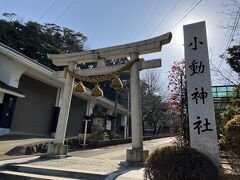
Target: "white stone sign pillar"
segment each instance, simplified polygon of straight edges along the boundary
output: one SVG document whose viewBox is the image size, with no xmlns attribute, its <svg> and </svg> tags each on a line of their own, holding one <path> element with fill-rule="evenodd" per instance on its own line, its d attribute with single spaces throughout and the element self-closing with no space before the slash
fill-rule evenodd
<svg viewBox="0 0 240 180">
<path fill-rule="evenodd" d="M 207 40 L 206 31 L 206 27 L 205 22 L 200 22 L 193 24 L 186 25 L 183 27 L 184 33 L 184 41 L 186 68 L 187 91 L 189 118 L 190 140 L 191 147 L 197 149 L 210 157 L 217 167 L 219 165 L 219 150 L 218 146 L 216 126 L 214 108 L 211 86 L 210 70 L 209 61 Z"/>
</svg>

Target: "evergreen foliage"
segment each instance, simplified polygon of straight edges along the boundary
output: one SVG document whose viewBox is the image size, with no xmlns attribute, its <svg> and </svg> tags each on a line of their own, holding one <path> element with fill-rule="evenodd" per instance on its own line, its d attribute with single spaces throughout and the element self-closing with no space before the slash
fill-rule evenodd
<svg viewBox="0 0 240 180">
<path fill-rule="evenodd" d="M 170 147 L 166 147 L 159 149 L 155 150 L 148 158 L 145 163 L 144 178 L 146 180 L 214 180 L 218 180 L 218 170 L 210 159 L 210 158 L 196 150 L 186 147 L 182 147 L 172 146 Z"/>
<path fill-rule="evenodd" d="M 234 46 L 228 49 L 228 52 L 229 56 L 226 60 L 227 62 L 233 70 L 239 74 L 240 74 L 240 45 L 234 45 Z"/>
<path fill-rule="evenodd" d="M 231 146 L 235 152 L 236 151 L 238 154 L 240 150 L 240 115 L 236 115 L 229 121 L 228 121 L 224 127 L 225 133 L 224 131 L 225 139 L 225 143 L 231 145 Z"/>
<path fill-rule="evenodd" d="M 50 59 L 48 59 L 47 54 L 54 54 L 78 52 L 83 51 L 84 45 L 88 38 L 81 33 L 73 31 L 72 29 L 65 27 L 61 27 L 55 24 L 51 23 L 39 24 L 41 23 L 30 21 L 26 22 L 21 22 L 18 18 L 16 14 L 12 13 L 3 13 L 3 16 L 7 19 L 0 19 L 0 42 L 25 55 L 54 70 L 60 70 L 63 68 L 53 65 Z M 99 86 L 103 87 L 104 93 L 106 97 L 112 100 L 115 100 L 115 90 L 110 88 L 111 81 L 101 82 Z M 109 65 L 122 63 L 128 59 L 126 58 L 119 59 L 109 60 Z M 83 69 L 89 68 L 89 66 L 96 67 L 96 62 L 91 63 L 86 63 L 78 65 Z M 95 85 L 90 83 L 84 82 L 84 85 L 90 89 L 94 88 Z M 129 79 L 129 76 L 123 75 L 124 79 Z M 120 101 L 121 104 L 127 104 L 121 101 Z"/>
<path fill-rule="evenodd" d="M 68 28 L 64 27 L 63 28 L 55 24 L 50 24 L 48 23 L 44 24 L 40 24 L 37 22 L 29 21 L 25 23 L 18 20 L 13 20 L 14 14 L 4 13 L 3 15 L 9 18 L 9 20 L 0 19 L 0 42 L 29 57 L 36 60 L 40 63 L 56 71 L 58 68 L 52 64 L 52 62 L 47 58 L 47 54 L 56 54 L 63 53 L 78 52 L 83 50 L 84 44 L 87 40 L 86 36 L 79 32 L 76 32 Z"/>
</svg>

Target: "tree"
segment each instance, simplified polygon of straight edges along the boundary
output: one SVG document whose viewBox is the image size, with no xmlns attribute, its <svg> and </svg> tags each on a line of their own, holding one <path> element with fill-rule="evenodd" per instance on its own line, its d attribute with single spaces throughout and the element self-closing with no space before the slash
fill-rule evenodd
<svg viewBox="0 0 240 180">
<path fill-rule="evenodd" d="M 160 84 L 159 78 L 160 79 L 158 72 L 150 69 L 141 80 L 141 84 L 142 102 L 142 114 L 143 126 L 143 130 L 149 128 L 149 129 L 153 129 L 153 134 L 158 134 L 161 132 L 163 132 L 165 127 L 168 127 L 168 123 L 166 117 L 166 110 L 167 112 L 165 101 L 164 103 L 165 93 L 163 89 L 163 88 Z"/>
<path fill-rule="evenodd" d="M 51 23 L 40 24 L 37 22 L 29 21 L 25 23 L 19 21 L 18 16 L 14 13 L 4 13 L 3 16 L 6 17 L 6 20 L 2 19 L 0 21 L 0 42 L 16 50 L 46 66 L 54 70 L 61 70 L 61 67 L 57 67 L 53 65 L 51 60 L 47 58 L 47 54 L 55 54 L 77 52 L 83 51 L 84 46 L 87 40 L 86 36 L 79 32 L 76 32 L 66 27 L 61 27 L 55 24 Z M 115 99 L 115 90 L 110 88 L 111 81 L 106 81 L 100 83 L 106 97 L 114 101 Z M 127 60 L 127 58 L 120 58 L 107 61 L 107 65 L 120 64 Z M 94 67 L 98 66 L 96 62 L 78 64 L 82 69 L 86 69 L 90 66 Z M 86 82 L 83 83 L 90 89 L 94 88 L 94 84 Z M 124 79 L 129 79 L 129 75 L 124 74 L 120 76 Z M 121 100 L 119 100 L 120 103 L 127 104 Z M 126 94 L 124 91 L 122 94 Z"/>
<path fill-rule="evenodd" d="M 240 113 L 240 85 L 239 85 L 234 88 L 234 92 L 230 98 L 228 102 L 225 110 L 221 113 L 221 117 L 223 121 L 222 125 L 226 124 L 227 122 L 228 121 L 232 119 L 235 115 L 239 115 Z M 223 128 L 223 127 L 224 126 L 220 127 Z"/>
<path fill-rule="evenodd" d="M 187 109 L 187 91 L 186 86 L 185 65 L 185 61 L 183 60 L 178 62 L 174 62 L 170 72 L 169 77 L 170 82 L 168 87 L 170 91 L 170 97 L 168 101 L 170 107 L 174 116 L 176 119 L 171 122 L 172 124 L 171 129 L 172 127 L 172 132 L 178 134 L 179 136 L 180 143 L 182 146 L 182 141 L 186 146 L 189 142 L 189 133 Z"/>
<path fill-rule="evenodd" d="M 221 55 L 219 57 L 221 58 L 218 66 L 217 66 L 213 63 L 210 61 L 212 70 L 218 78 L 221 83 L 224 84 L 228 84 L 235 85 L 239 84 L 239 80 L 238 75 L 234 72 L 239 64 L 240 63 L 236 60 L 238 59 L 229 59 L 228 55 L 230 51 L 235 52 L 233 51 L 237 52 L 238 50 L 237 46 L 239 46 L 239 35 L 240 26 L 239 22 L 240 18 L 240 1 L 238 0 L 222 0 L 222 14 L 226 16 L 223 18 L 223 23 L 219 26 L 222 27 L 225 31 L 227 39 L 226 44 L 224 44 L 225 48 Z M 234 70 L 233 72 L 230 68 L 226 67 L 223 69 L 221 68 L 224 60 Z M 234 44 L 232 43 L 236 44 L 234 48 L 230 47 Z"/>
<path fill-rule="evenodd" d="M 222 2 L 223 12 L 229 19 L 229 22 L 224 25 L 223 28 L 228 30 L 230 33 L 226 46 L 225 54 L 224 52 L 220 57 L 225 59 L 226 61 L 235 72 L 239 74 L 240 72 L 240 48 L 238 39 L 240 34 L 239 35 L 240 26 L 239 22 L 240 18 L 240 2 L 237 0 L 230 0 L 226 1 L 226 0 Z M 238 43 L 231 47 L 231 46 L 233 42 Z M 237 85 L 232 81 L 230 80 L 229 83 Z M 223 72 L 222 75 L 223 77 Z"/>
<path fill-rule="evenodd" d="M 226 60 L 226 61 L 234 71 L 240 75 L 240 45 L 234 45 L 233 47 L 229 48 L 228 47 L 228 51 L 227 49 L 229 55 Z"/>
<path fill-rule="evenodd" d="M 60 68 L 54 66 L 47 56 L 47 53 L 52 54 L 67 53 L 74 52 L 78 52 L 83 50 L 84 44 L 87 40 L 86 36 L 79 32 L 76 32 L 70 29 L 65 27 L 61 28 L 61 27 L 55 24 L 49 24 L 47 23 L 43 25 L 37 22 L 29 21 L 25 23 L 20 21 L 16 18 L 17 16 L 13 13 L 5 13 L 3 14 L 8 20 L 1 19 L 0 22 L 1 29 L 0 30 L 0 42 L 18 51 L 31 58 L 36 60 L 40 63 L 50 68 L 56 70 Z"/>
<path fill-rule="evenodd" d="M 180 112 L 181 110 L 182 97 L 185 95 L 186 88 L 185 71 L 185 63 L 183 59 L 182 61 L 176 62 L 175 61 L 169 73 L 169 83 L 168 88 L 170 91 L 170 97 L 169 102 L 175 110 L 175 111 Z"/>
</svg>

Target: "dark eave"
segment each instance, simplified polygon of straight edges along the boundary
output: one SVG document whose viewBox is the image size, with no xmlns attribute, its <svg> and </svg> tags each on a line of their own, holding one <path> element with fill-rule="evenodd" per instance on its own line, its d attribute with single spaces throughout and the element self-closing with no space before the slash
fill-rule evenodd
<svg viewBox="0 0 240 180">
<path fill-rule="evenodd" d="M 0 92 L 1 92 L 15 96 L 19 97 L 23 97 L 22 98 L 26 96 L 19 90 L 19 89 L 8 85 L 1 81 L 0 82 Z"/>
</svg>

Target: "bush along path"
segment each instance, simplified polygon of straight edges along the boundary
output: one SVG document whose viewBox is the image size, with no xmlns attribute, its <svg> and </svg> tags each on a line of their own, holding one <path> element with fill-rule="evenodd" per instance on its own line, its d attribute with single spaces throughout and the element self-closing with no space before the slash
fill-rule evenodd
<svg viewBox="0 0 240 180">
<path fill-rule="evenodd" d="M 145 163 L 144 178 L 146 180 L 194 180 L 218 180 L 218 169 L 213 163 L 210 158 L 196 150 L 186 147 L 172 146 L 170 147 L 166 147 L 159 149 L 155 150 L 148 158 Z"/>
</svg>

